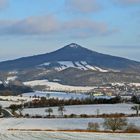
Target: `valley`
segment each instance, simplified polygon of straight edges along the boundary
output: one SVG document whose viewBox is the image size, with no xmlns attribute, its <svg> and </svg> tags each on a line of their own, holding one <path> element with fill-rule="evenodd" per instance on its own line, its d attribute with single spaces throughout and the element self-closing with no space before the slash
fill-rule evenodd
<svg viewBox="0 0 140 140">
<path fill-rule="evenodd" d="M 140 29 L 140 0 L 0 0 L 0 140 L 140 140 Z"/>
<path fill-rule="evenodd" d="M 58 139 L 73 139 L 78 136 L 80 140 L 83 138 L 85 140 L 94 138 L 98 140 L 101 138 L 104 140 L 109 139 L 113 135 L 118 140 L 123 139 L 127 139 L 128 135 L 131 140 L 135 140 L 139 139 L 140 127 L 139 118 L 140 90 L 140 78 L 139 71 L 140 63 L 130 60 L 113 56 L 101 54 L 84 48 L 79 45 L 72 43 L 51 53 L 23 58 L 2 62 L 0 62 L 0 119 L 1 125 L 0 130 L 2 133 L 0 139 L 8 138 L 15 139 L 24 139 L 29 138 L 32 140 L 48 138 L 53 140 Z M 103 125 L 107 119 L 124 119 L 126 122 L 124 127 L 118 127 L 114 132 L 111 128 L 107 128 Z M 118 136 L 117 132 L 122 133 L 122 135 Z"/>
</svg>

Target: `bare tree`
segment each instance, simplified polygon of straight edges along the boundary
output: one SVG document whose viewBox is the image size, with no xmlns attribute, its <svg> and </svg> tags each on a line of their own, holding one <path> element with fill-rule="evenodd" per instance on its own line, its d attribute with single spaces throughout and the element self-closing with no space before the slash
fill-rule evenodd
<svg viewBox="0 0 140 140">
<path fill-rule="evenodd" d="M 110 129 L 114 132 L 117 130 L 122 130 L 126 125 L 127 127 L 127 119 L 125 118 L 115 117 L 113 118 L 105 118 L 104 121 L 103 125 L 105 129 Z"/>
<path fill-rule="evenodd" d="M 0 105 L 0 115 L 2 115 L 2 105 Z"/>
<path fill-rule="evenodd" d="M 96 110 L 97 118 L 99 116 L 100 112 L 100 110 L 98 109 Z"/>
<path fill-rule="evenodd" d="M 140 104 L 136 105 L 135 105 L 131 107 L 131 109 L 136 111 L 136 115 L 139 116 Z"/>
<path fill-rule="evenodd" d="M 50 94 L 48 92 L 46 95 L 47 99 L 51 98 L 50 97 Z"/>
<path fill-rule="evenodd" d="M 132 133 L 136 132 L 140 132 L 140 128 L 135 125 L 134 123 L 130 123 L 130 125 L 129 123 L 126 129 L 126 132 L 134 132 Z"/>
<path fill-rule="evenodd" d="M 23 116 L 22 112 L 23 110 L 22 106 L 18 109 L 20 116 Z"/>
<path fill-rule="evenodd" d="M 22 107 L 21 106 L 21 105 L 12 104 L 8 107 L 11 109 L 11 112 L 14 116 L 15 114 L 15 112 Z"/>
<path fill-rule="evenodd" d="M 59 111 L 62 117 L 64 114 L 63 112 L 66 111 L 64 106 L 60 105 L 58 108 L 58 113 Z"/>
<path fill-rule="evenodd" d="M 49 108 L 44 111 L 47 112 L 49 117 L 51 116 L 51 113 L 53 113 L 53 109 L 51 108 Z"/>
</svg>

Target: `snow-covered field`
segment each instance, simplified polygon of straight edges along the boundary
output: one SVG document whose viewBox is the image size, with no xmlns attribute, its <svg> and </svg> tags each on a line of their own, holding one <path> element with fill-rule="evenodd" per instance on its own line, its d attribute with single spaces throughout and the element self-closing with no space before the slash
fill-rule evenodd
<svg viewBox="0 0 140 140">
<path fill-rule="evenodd" d="M 96 133 L 85 133 L 69 132 L 9 132 L 7 133 L 1 134 L 0 136 L 0 140 L 139 140 L 140 138 L 140 134 L 110 134 L 102 133 L 104 134 Z"/>
<path fill-rule="evenodd" d="M 103 130 L 102 124 L 104 119 L 100 118 L 66 118 L 68 119 L 62 118 L 58 118 L 52 119 L 42 118 L 36 119 L 38 118 L 1 118 L 0 121 L 0 140 L 139 140 L 140 138 L 140 134 L 117 134 L 97 133 L 89 133 L 81 132 L 83 133 L 73 132 L 60 132 L 56 131 L 52 132 L 48 131 L 39 132 L 27 131 L 22 132 L 18 131 L 6 131 L 9 129 L 24 129 L 29 130 L 33 129 L 48 130 L 62 130 L 87 129 L 88 123 L 91 122 L 97 122 L 101 125 L 100 130 Z M 91 105 L 79 107 L 77 106 L 70 106 L 65 108 L 70 108 L 72 112 L 75 109 L 79 114 L 84 113 L 86 112 L 88 108 L 90 108 L 89 113 L 93 110 L 98 107 L 103 108 L 104 106 L 107 110 L 105 112 L 110 109 L 112 108 L 112 112 L 116 107 L 119 111 L 121 109 L 125 111 L 131 106 L 128 104 L 119 104 L 115 105 L 97 105 L 91 106 Z M 136 126 L 140 127 L 140 117 L 133 117 L 127 119 L 129 123 L 134 123 Z M 44 108 L 41 109 L 28 109 L 23 111 L 27 111 L 32 113 L 30 114 L 32 114 L 34 110 L 34 114 L 40 113 L 44 113 Z M 56 111 L 57 113 L 57 108 Z"/>
<path fill-rule="evenodd" d="M 20 102 L 8 101 L 0 101 L 0 105 L 2 105 L 2 107 L 8 107 L 12 104 L 20 104 Z"/>
<path fill-rule="evenodd" d="M 26 98 L 36 96 L 43 97 L 47 97 L 49 95 L 50 98 L 67 99 L 69 99 L 73 98 L 74 99 L 79 98 L 80 99 L 84 98 L 88 98 L 91 96 L 81 93 L 73 93 L 59 92 L 50 92 L 48 91 L 44 92 L 40 91 L 36 91 L 36 92 L 25 93 L 21 95 L 24 95 L 22 96 Z"/>
<path fill-rule="evenodd" d="M 86 92 L 91 90 L 95 88 L 96 87 L 91 87 L 85 86 L 87 87 L 81 86 L 75 86 L 63 85 L 56 82 L 50 82 L 47 80 L 36 80 L 32 81 L 24 82 L 25 85 L 33 87 L 34 86 L 41 85 L 46 86 L 46 88 L 47 90 L 49 86 L 49 90 L 60 91 L 75 91 Z"/>
<path fill-rule="evenodd" d="M 2 107 L 8 107 L 12 104 L 21 104 L 23 100 L 23 102 L 31 101 L 33 99 L 28 97 L 12 96 L 0 96 L 0 100 L 1 99 L 5 101 L 0 101 L 0 105 L 2 105 Z"/>
<path fill-rule="evenodd" d="M 75 93 L 77 92 L 73 93 L 64 92 L 60 91 L 62 92 L 50 91 L 52 92 L 48 91 L 44 92 L 45 91 L 34 91 L 36 92 L 25 93 L 21 94 L 23 95 L 23 97 L 27 98 L 32 97 L 32 98 L 36 96 L 37 97 L 48 97 L 49 95 L 49 98 L 53 98 L 64 99 L 81 99 L 90 98 L 90 95 L 83 93 Z M 100 98 L 109 99 L 113 97 L 114 96 L 109 96 L 100 95 L 93 97 L 96 98 Z"/>
<path fill-rule="evenodd" d="M 29 97 L 25 97 L 17 96 L 0 96 L 0 99 L 4 100 L 13 101 L 14 102 L 15 101 L 16 102 L 22 100 L 29 100 Z"/>
<path fill-rule="evenodd" d="M 80 133 L 76 132 L 72 132 L 44 131 L 39 132 L 27 131 L 22 132 L 18 131 L 6 131 L 9 129 L 26 129 L 32 130 L 30 129 L 52 130 L 63 130 L 84 129 L 82 130 L 87 129 L 88 123 L 91 122 L 97 122 L 101 125 L 100 130 L 103 130 L 102 124 L 104 119 L 100 118 L 57 118 L 53 119 L 41 118 L 40 119 L 34 118 L 0 118 L 0 140 L 54 140 L 139 140 L 140 138 L 140 134 L 118 134 L 96 133 L 88 133 L 84 132 Z M 65 107 L 66 111 L 65 110 L 64 114 L 78 114 L 76 115 L 83 114 L 97 114 L 97 109 L 99 114 L 108 113 L 124 113 L 129 114 L 134 113 L 136 112 L 130 109 L 134 105 L 132 104 L 100 104 L 98 105 L 85 105 L 67 106 Z M 21 100 L 25 99 L 26 101 L 31 100 L 30 96 L 34 96 L 34 93 L 26 93 L 21 97 L 15 97 L 11 96 L 3 97 L 5 96 L 0 97 L 1 98 L 9 100 L 10 101 L 0 101 L 0 104 L 5 107 L 9 106 L 11 104 L 18 104 L 22 102 L 17 100 Z M 53 93 L 53 95 L 51 91 L 50 96 L 50 97 L 54 97 L 65 98 L 69 99 L 70 98 L 74 95 L 74 97 L 83 98 L 88 95 L 81 94 L 65 93 L 59 92 L 61 93 Z M 31 108 L 29 109 L 25 109 L 23 110 L 23 114 L 27 113 L 33 115 L 46 115 L 45 110 L 47 108 Z M 140 117 L 132 117 L 127 119 L 129 123 L 133 123 L 137 126 L 140 127 Z M 58 107 L 53 107 L 53 114 L 55 115 L 59 115 L 58 110 L 57 112 Z M 44 92 L 36 92 L 38 93 L 36 96 L 40 95 L 40 97 L 44 95 Z M 45 96 L 47 96 L 48 92 L 45 95 Z"/>
<path fill-rule="evenodd" d="M 2 118 L 4 119 L 0 119 L 0 132 L 4 132 L 9 129 L 25 129 L 29 130 L 33 129 L 50 130 L 68 130 L 81 129 L 86 130 L 89 122 L 97 122 L 101 125 L 100 130 L 103 130 L 102 124 L 104 120 L 101 118 L 66 118 L 68 119 L 62 118 L 51 119 L 43 118 L 38 118 L 40 119 L 34 118 Z M 135 123 L 136 126 L 140 127 L 140 117 L 136 117 L 132 118 L 128 118 L 128 122 L 131 123 Z"/>
<path fill-rule="evenodd" d="M 135 114 L 135 111 L 131 110 L 131 106 L 132 108 L 133 104 L 99 104 L 97 105 L 77 105 L 69 106 L 65 106 L 65 110 L 67 110 L 63 113 L 68 115 L 72 114 L 76 114 L 78 115 L 83 114 L 94 115 L 92 114 L 96 115 L 98 111 L 98 114 L 102 114 L 107 113 L 105 114 L 117 113 L 134 114 Z M 23 110 L 23 114 L 38 115 L 46 115 L 45 110 L 47 108 L 28 108 Z M 59 107 L 52 107 L 53 111 L 52 115 L 59 115 L 58 108 Z"/>
</svg>

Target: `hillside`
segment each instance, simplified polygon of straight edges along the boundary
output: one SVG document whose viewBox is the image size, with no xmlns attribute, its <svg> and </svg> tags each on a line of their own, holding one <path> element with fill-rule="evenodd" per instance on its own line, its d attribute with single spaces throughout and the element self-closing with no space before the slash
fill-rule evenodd
<svg viewBox="0 0 140 140">
<path fill-rule="evenodd" d="M 139 83 L 140 81 L 140 74 L 139 76 L 140 68 L 140 62 L 138 62 L 131 60 L 119 57 L 103 54 L 87 49 L 78 45 L 74 43 L 73 43 L 64 47 L 53 52 L 39 55 L 21 58 L 19 59 L 2 62 L 0 62 L 0 79 L 1 81 L 5 80 L 6 81 L 7 79 L 23 81 L 24 82 L 34 80 L 43 80 L 43 79 L 47 80 L 51 82 L 57 82 L 61 84 L 67 85 L 78 86 L 89 86 L 96 85 L 113 82 L 134 82 Z"/>
<path fill-rule="evenodd" d="M 58 70 L 62 70 L 69 67 L 73 67 L 85 70 L 91 70 L 103 72 L 114 71 L 136 72 L 138 72 L 140 69 L 140 62 L 138 62 L 123 58 L 109 55 L 99 53 L 85 48 L 78 45 L 74 43 L 73 43 L 64 47 L 53 52 L 44 54 L 27 57 L 22 58 L 8 61 L 0 62 L 0 70 L 3 71 L 21 70 L 26 69 L 42 67 L 49 68 L 53 68 Z"/>
</svg>

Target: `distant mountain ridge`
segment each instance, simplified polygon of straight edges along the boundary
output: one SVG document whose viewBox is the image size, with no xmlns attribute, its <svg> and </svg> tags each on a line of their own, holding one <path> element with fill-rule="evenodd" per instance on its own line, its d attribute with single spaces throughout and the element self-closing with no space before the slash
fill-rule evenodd
<svg viewBox="0 0 140 140">
<path fill-rule="evenodd" d="M 73 43 L 70 44 L 62 48 L 50 53 L 43 54 L 34 56 L 20 58 L 18 59 L 8 61 L 0 62 L 0 71 L 7 71 L 22 70 L 36 68 L 42 68 L 51 69 L 62 70 L 66 69 L 70 67 L 76 68 L 84 70 L 90 70 L 102 72 L 116 71 L 119 72 L 140 72 L 140 62 L 138 62 L 131 60 L 119 57 L 108 55 L 96 52 L 85 48 L 77 44 Z"/>
</svg>

